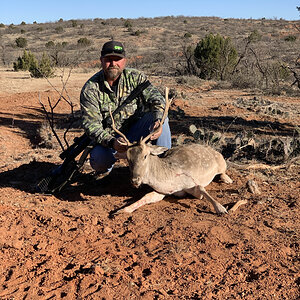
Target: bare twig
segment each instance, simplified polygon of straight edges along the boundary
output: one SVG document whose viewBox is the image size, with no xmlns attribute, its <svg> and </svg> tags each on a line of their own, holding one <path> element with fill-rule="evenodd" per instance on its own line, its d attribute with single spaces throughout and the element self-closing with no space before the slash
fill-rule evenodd
<svg viewBox="0 0 300 300">
<path fill-rule="evenodd" d="M 296 84 L 297 84 L 297 86 L 300 90 L 300 74 L 299 74 L 292 68 L 288 66 L 285 66 L 293 73 L 293 77 L 294 75 L 295 81 L 290 85 L 292 86 Z"/>
<path fill-rule="evenodd" d="M 58 142 L 63 151 L 65 150 L 63 145 L 56 132 L 54 126 L 54 111 L 55 109 L 63 99 L 70 107 L 71 111 L 71 116 L 74 117 L 74 108 L 75 106 L 70 99 L 68 95 L 66 87 L 67 83 L 69 80 L 71 73 L 73 69 L 71 67 L 68 73 L 65 81 L 64 78 L 64 70 L 61 72 L 63 73 L 61 77 L 62 86 L 62 90 L 60 91 L 52 84 L 48 78 L 44 76 L 44 77 L 55 91 L 59 94 L 59 97 L 57 101 L 53 104 L 48 96 L 48 104 L 50 108 L 50 112 L 48 112 L 44 104 L 43 104 L 39 94 L 39 101 L 45 113 L 50 126 L 52 131 Z M 71 127 L 73 122 L 71 122 L 68 126 L 63 135 L 63 137 L 66 147 L 70 147 L 67 139 L 67 134 L 69 131 Z M 67 95 L 67 99 L 63 94 L 65 93 Z"/>
<path fill-rule="evenodd" d="M 63 151 L 65 150 L 62 143 L 57 134 L 54 128 L 54 118 L 53 107 L 51 106 L 51 102 L 49 96 L 48 99 L 48 103 L 50 103 L 51 115 L 50 117 L 49 114 L 45 106 L 42 102 L 41 100 L 40 93 L 39 94 L 39 101 L 45 113 L 47 119 L 49 123 L 51 129 L 59 144 Z"/>
<path fill-rule="evenodd" d="M 236 64 L 235 65 L 231 74 L 234 74 L 235 73 L 237 68 L 241 61 L 245 56 L 248 48 L 251 42 L 251 41 L 252 40 L 248 39 L 243 52 L 240 56 Z"/>
<path fill-rule="evenodd" d="M 251 48 L 249 48 L 249 49 L 253 54 L 256 60 L 256 64 L 258 69 L 262 74 L 264 79 L 265 79 L 266 83 L 266 87 L 268 88 L 268 80 L 267 71 L 263 69 L 263 67 L 261 65 L 257 55 L 255 51 Z"/>
<path fill-rule="evenodd" d="M 248 201 L 246 200 L 240 200 L 236 203 L 235 204 L 228 212 L 230 212 L 228 213 L 234 212 L 242 205 L 244 205 L 248 203 Z"/>
<path fill-rule="evenodd" d="M 294 26 L 296 29 L 296 30 L 300 32 L 300 27 L 296 24 L 294 24 Z"/>
</svg>

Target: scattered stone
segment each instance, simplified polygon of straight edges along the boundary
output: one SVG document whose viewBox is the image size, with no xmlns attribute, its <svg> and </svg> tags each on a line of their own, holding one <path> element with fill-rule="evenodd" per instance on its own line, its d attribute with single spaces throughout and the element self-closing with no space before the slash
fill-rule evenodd
<svg viewBox="0 0 300 300">
<path fill-rule="evenodd" d="M 235 102 L 233 104 L 237 107 L 249 110 L 257 113 L 261 113 L 266 115 L 270 115 L 274 117 L 279 116 L 287 118 L 291 116 L 299 115 L 299 108 L 297 109 L 298 104 L 293 104 L 279 103 L 273 102 L 269 100 L 260 98 L 261 97 L 255 97 L 252 99 L 237 98 Z"/>
<path fill-rule="evenodd" d="M 251 192 L 253 194 L 259 194 L 257 195 L 261 194 L 261 192 L 257 184 L 254 180 L 248 180 L 247 183 L 247 187 L 250 193 Z"/>
<path fill-rule="evenodd" d="M 248 201 L 246 200 L 239 200 L 238 202 L 234 204 L 234 205 L 229 211 L 229 213 L 234 212 L 242 205 L 244 205 L 248 203 Z"/>
<path fill-rule="evenodd" d="M 113 230 L 109 227 L 105 227 L 103 230 L 103 233 L 108 234 Z"/>
<path fill-rule="evenodd" d="M 193 136 L 197 130 L 197 127 L 193 124 L 189 126 L 189 131 L 190 131 Z"/>
</svg>

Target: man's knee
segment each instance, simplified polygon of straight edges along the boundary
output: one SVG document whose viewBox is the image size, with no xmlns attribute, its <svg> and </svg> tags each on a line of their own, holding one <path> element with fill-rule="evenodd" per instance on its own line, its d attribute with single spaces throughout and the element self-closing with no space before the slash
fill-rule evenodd
<svg viewBox="0 0 300 300">
<path fill-rule="evenodd" d="M 163 128 L 161 136 L 159 137 L 156 143 L 159 146 L 163 146 L 169 148 L 171 148 L 171 134 L 169 125 L 168 120 L 168 118 L 167 117 L 163 125 Z"/>
<path fill-rule="evenodd" d="M 100 145 L 96 145 L 93 149 L 90 154 L 90 164 L 93 169 L 98 172 L 103 173 L 104 173 L 110 170 L 113 166 L 116 160 L 113 154 L 113 150 L 109 148 L 106 148 Z"/>
</svg>

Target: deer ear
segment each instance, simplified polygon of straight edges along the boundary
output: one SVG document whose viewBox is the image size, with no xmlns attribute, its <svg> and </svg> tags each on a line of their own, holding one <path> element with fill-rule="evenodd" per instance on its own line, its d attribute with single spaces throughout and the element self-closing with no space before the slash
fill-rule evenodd
<svg viewBox="0 0 300 300">
<path fill-rule="evenodd" d="M 149 143 L 150 144 L 146 144 L 149 146 L 151 155 L 156 155 L 156 156 L 161 154 L 170 149 L 167 148 L 162 146 L 159 146 L 153 145 Z"/>
</svg>

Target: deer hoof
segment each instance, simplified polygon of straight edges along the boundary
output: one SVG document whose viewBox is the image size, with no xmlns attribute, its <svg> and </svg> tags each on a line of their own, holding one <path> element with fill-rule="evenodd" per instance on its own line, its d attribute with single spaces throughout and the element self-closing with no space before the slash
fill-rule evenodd
<svg viewBox="0 0 300 300">
<path fill-rule="evenodd" d="M 228 213 L 226 209 L 226 208 L 221 205 L 219 205 L 215 207 L 216 213 L 219 215 L 227 214 Z"/>
</svg>

